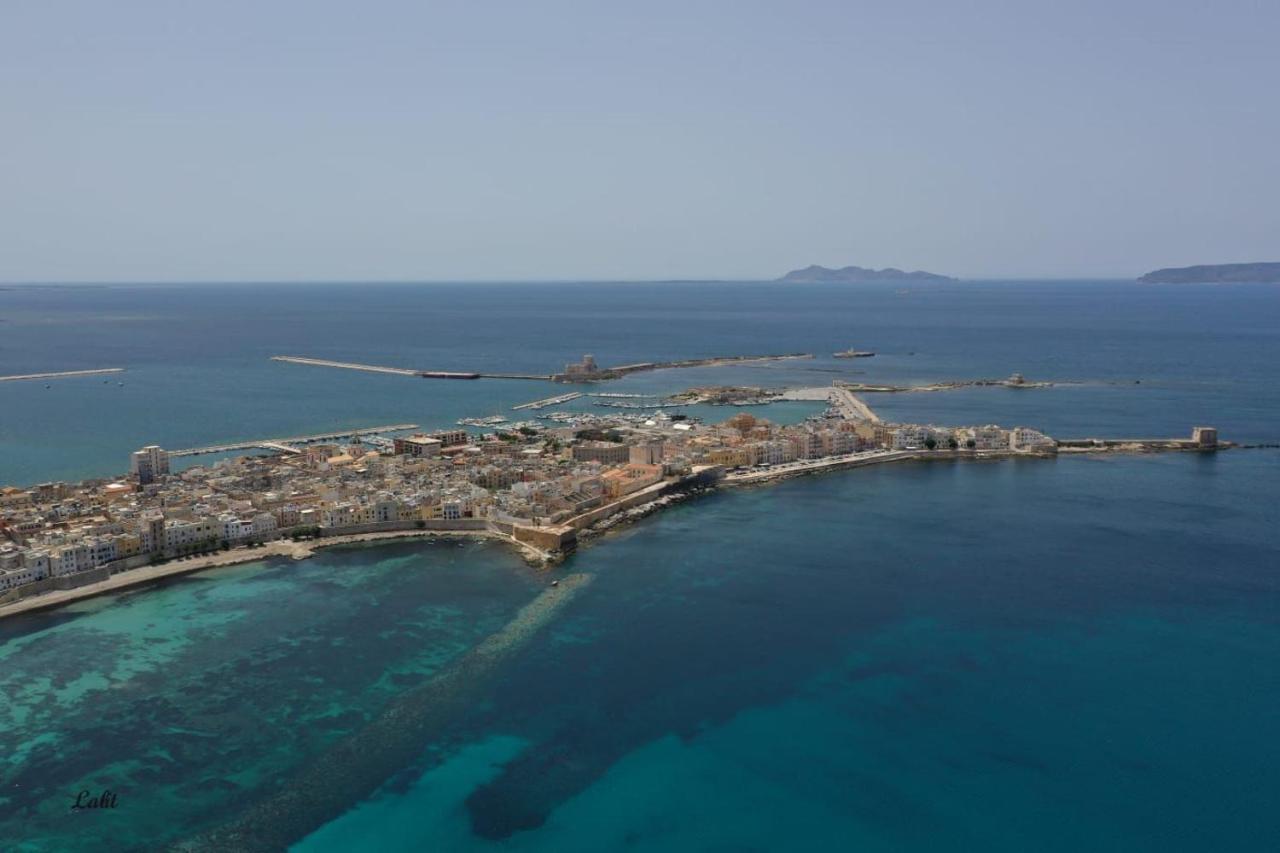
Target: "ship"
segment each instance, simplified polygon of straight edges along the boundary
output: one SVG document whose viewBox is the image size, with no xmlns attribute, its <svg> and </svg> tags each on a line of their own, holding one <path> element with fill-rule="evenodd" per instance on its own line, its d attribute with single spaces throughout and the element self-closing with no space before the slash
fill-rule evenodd
<svg viewBox="0 0 1280 853">
<path fill-rule="evenodd" d="M 833 353 L 833 358 L 862 358 L 875 356 L 875 352 L 871 351 L 860 351 L 850 348 L 851 349 Z"/>
</svg>

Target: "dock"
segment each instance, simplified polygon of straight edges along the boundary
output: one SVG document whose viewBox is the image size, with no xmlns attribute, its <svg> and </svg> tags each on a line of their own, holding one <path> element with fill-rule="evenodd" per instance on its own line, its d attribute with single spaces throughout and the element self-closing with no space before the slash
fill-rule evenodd
<svg viewBox="0 0 1280 853">
<path fill-rule="evenodd" d="M 830 392 L 829 400 L 845 419 L 868 421 L 872 423 L 880 423 L 881 419 L 874 411 L 848 389 L 840 386 L 833 386 Z"/>
<path fill-rule="evenodd" d="M 124 372 L 124 368 L 113 367 L 109 368 L 63 371 L 0 376 L 0 382 L 9 381 L 18 381 L 63 378 L 82 376 L 93 376 L 119 373 Z"/>
<path fill-rule="evenodd" d="M 825 401 L 839 412 L 840 416 L 846 420 L 865 421 L 873 423 L 881 423 L 881 418 L 846 385 L 842 383 L 835 383 L 831 386 L 808 388 L 788 389 L 780 394 L 776 399 L 783 400 Z"/>
<path fill-rule="evenodd" d="M 537 410 L 554 405 L 558 405 L 564 403 L 580 398 L 584 395 L 578 391 L 547 398 L 513 406 L 512 410 Z"/>
<path fill-rule="evenodd" d="M 281 438 L 255 439 L 246 441 L 169 451 L 170 457 L 201 455 L 251 449 L 265 449 L 277 452 L 294 453 L 300 452 L 294 445 L 325 441 L 331 441 L 367 435 L 409 430 L 418 428 L 418 424 L 395 424 L 390 425 L 364 428 L 312 435 Z"/>
</svg>

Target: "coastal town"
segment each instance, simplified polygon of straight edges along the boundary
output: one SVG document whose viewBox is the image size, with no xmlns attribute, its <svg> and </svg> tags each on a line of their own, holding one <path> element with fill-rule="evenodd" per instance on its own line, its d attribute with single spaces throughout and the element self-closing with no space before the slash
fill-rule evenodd
<svg viewBox="0 0 1280 853">
<path fill-rule="evenodd" d="M 1059 441 L 1033 428 L 885 423 L 845 385 L 822 386 L 767 395 L 772 399 L 827 401 L 828 409 L 797 424 L 781 426 L 743 410 L 715 425 L 661 410 L 616 413 L 554 412 L 515 424 L 494 424 L 487 433 L 458 428 L 404 434 L 408 425 L 393 425 L 402 433 L 389 437 L 355 429 L 344 444 L 317 436 L 227 445 L 264 451 L 175 471 L 173 459 L 193 453 L 148 446 L 130 454 L 128 473 L 118 477 L 0 489 L 0 612 L 57 598 L 58 591 L 116 588 L 209 565 L 255 559 L 264 552 L 306 557 L 315 546 L 394 536 L 472 535 L 503 538 L 519 546 L 531 560 L 551 564 L 574 548 L 580 536 L 683 491 L 713 486 L 751 483 L 815 471 L 914 459 L 984 458 L 1114 450 L 1213 450 L 1220 446 L 1214 428 L 1197 427 L 1189 439 Z M 740 404 L 740 389 L 696 389 L 696 397 Z M 555 405 L 579 394 L 536 402 Z"/>
</svg>

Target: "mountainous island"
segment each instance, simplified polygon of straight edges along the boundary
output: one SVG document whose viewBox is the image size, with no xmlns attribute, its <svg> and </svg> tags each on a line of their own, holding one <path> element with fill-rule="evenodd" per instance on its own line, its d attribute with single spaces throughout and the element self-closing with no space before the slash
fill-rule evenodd
<svg viewBox="0 0 1280 853">
<path fill-rule="evenodd" d="M 939 282 L 956 281 L 952 277 L 921 271 L 905 271 L 895 268 L 873 269 L 854 266 L 848 266 L 838 269 L 832 269 L 817 265 L 811 265 L 803 269 L 793 270 L 776 281 L 795 283 L 853 283 L 876 282 Z"/>
<path fill-rule="evenodd" d="M 1153 271 L 1141 276 L 1137 281 L 1148 283 L 1280 283 L 1280 262 L 1259 262 L 1257 263 L 1245 263 L 1191 266 L 1180 268 L 1166 268 Z"/>
</svg>

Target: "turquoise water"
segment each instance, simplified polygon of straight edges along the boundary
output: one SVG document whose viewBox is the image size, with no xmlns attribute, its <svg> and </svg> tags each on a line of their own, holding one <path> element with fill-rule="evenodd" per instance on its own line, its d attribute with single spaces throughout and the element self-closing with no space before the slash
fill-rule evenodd
<svg viewBox="0 0 1280 853">
<path fill-rule="evenodd" d="M 1205 457 L 1136 457 L 882 467 L 703 497 L 650 518 L 575 555 L 564 571 L 591 571 L 596 581 L 480 687 L 476 698 L 436 724 L 383 787 L 299 840 L 299 851 L 454 849 L 585 850 L 830 849 L 1269 849 L 1280 839 L 1273 803 L 1280 786 L 1280 580 L 1280 554 L 1271 527 L 1280 455 L 1264 452 Z M 4 726 L 24 749 L 5 763 L 6 814 L 0 838 L 33 840 L 28 849 L 148 849 L 214 825 L 289 782 L 311 757 L 365 726 L 393 697 L 429 684 L 432 673 L 499 626 L 547 582 L 494 545 L 401 545 L 327 553 L 303 564 L 253 564 L 5 625 Z M 102 784 L 123 792 L 115 813 L 67 818 L 68 794 Z"/>
<path fill-rule="evenodd" d="M 345 755 L 328 809 L 276 816 L 297 851 L 498 850 L 1270 850 L 1280 847 L 1280 584 L 1275 512 L 1280 492 L 1280 452 L 1249 452 L 883 466 L 698 497 L 596 542 L 555 571 L 594 577 L 545 629 L 521 640 L 497 669 L 470 666 L 472 651 L 548 588 L 549 578 L 491 543 L 412 543 L 328 551 L 306 562 L 274 561 L 215 571 L 0 623 L 0 850 L 149 850 L 205 836 L 298 785 L 324 756 Z M 128 361 L 125 388 L 85 380 L 0 386 L 0 480 L 28 481 L 121 469 L 126 451 L 151 439 L 177 445 L 412 419 L 430 425 L 545 395 L 545 386 L 521 383 L 434 383 L 273 365 L 264 356 L 278 351 L 427 367 L 542 369 L 590 348 L 605 362 L 744 351 L 870 347 L 882 353 L 865 363 L 813 362 L 637 375 L 614 387 L 661 391 L 710 382 L 918 381 L 1008 374 L 1086 381 L 1040 392 L 991 389 L 868 398 L 886 416 L 953 422 L 1028 423 L 1061 435 L 1168 435 L 1204 421 L 1243 441 L 1276 442 L 1280 387 L 1269 374 L 1280 353 L 1280 290 L 1144 288 L 1098 283 L 987 284 L 922 291 L 805 291 L 789 303 L 765 285 L 584 285 L 274 288 L 215 290 L 2 291 L 0 373 Z M 70 813 L 76 791 L 115 789 L 120 805 L 110 812 Z M 396 737 L 393 759 L 350 749 L 385 730 Z M 75 305 L 82 335 L 57 330 Z M 485 305 L 499 306 L 490 324 L 470 327 Z M 362 787 L 372 768 L 383 782 L 372 794 Z M 414 728 L 394 726 L 416 708 Z"/>
</svg>

